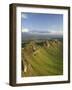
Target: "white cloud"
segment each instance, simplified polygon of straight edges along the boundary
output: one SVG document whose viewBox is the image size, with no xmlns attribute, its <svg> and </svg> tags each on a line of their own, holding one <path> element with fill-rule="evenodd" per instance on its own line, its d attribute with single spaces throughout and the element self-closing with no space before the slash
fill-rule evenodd
<svg viewBox="0 0 72 90">
<path fill-rule="evenodd" d="M 24 28 L 23 27 L 22 32 L 29 32 L 29 29 L 28 28 Z"/>
<path fill-rule="evenodd" d="M 27 19 L 27 15 L 26 14 L 22 14 L 22 18 L 25 19 Z"/>
<path fill-rule="evenodd" d="M 63 31 L 60 31 L 52 30 L 51 29 L 50 34 L 57 35 L 63 35 Z"/>
<path fill-rule="evenodd" d="M 36 34 L 49 35 L 63 35 L 63 31 L 50 30 L 49 30 L 47 31 L 43 33 L 44 32 L 40 32 L 36 31 L 38 32 L 34 31 L 36 32 L 32 31 L 34 32 L 28 32 L 32 34 Z"/>
<path fill-rule="evenodd" d="M 37 34 L 42 35 L 60 35 L 58 36 L 63 35 L 63 31 L 50 30 L 47 31 L 49 32 L 44 32 L 44 33 L 36 31 L 34 32 L 33 30 L 33 32 L 28 29 L 28 28 L 24 28 L 23 27 L 22 32 L 26 32 L 30 34 L 35 34 L 39 35 Z"/>
</svg>

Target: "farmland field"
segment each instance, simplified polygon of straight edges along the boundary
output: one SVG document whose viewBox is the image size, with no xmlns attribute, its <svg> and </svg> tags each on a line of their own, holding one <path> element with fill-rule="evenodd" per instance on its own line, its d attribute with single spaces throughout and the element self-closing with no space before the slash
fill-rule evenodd
<svg viewBox="0 0 72 90">
<path fill-rule="evenodd" d="M 52 40 L 31 40 L 24 42 L 22 42 L 21 53 L 21 59 L 22 57 L 21 62 L 21 67 L 22 65 L 21 70 L 21 76 L 24 77 L 39 76 L 44 76 L 59 75 L 63 75 L 63 42 L 62 40 L 54 39 Z"/>
</svg>

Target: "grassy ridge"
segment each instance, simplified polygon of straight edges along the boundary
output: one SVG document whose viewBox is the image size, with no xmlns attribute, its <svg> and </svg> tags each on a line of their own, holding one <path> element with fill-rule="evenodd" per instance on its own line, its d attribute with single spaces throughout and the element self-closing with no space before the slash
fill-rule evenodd
<svg viewBox="0 0 72 90">
<path fill-rule="evenodd" d="M 51 75 L 62 75 L 63 73 L 63 49 L 62 51 L 63 47 L 62 41 L 55 41 L 57 42 L 53 41 L 49 41 L 45 46 L 45 43 L 42 43 L 42 45 L 35 44 L 37 43 L 34 41 L 31 42 L 25 45 L 25 47 L 22 47 L 22 56 L 23 64 L 22 73 L 22 77 L 27 76 L 44 76 L 48 75 L 46 76 Z M 46 45 L 50 44 L 49 45 L 49 46 Z"/>
</svg>

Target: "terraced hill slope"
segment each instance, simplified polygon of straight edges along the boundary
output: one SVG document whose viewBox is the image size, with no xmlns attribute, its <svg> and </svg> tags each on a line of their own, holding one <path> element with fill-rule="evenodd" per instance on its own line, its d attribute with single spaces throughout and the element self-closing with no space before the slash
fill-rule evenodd
<svg viewBox="0 0 72 90">
<path fill-rule="evenodd" d="M 22 43 L 22 54 L 21 52 L 22 60 L 22 71 L 21 73 L 22 77 L 37 76 L 45 76 L 58 75 L 62 75 L 63 73 L 63 44 L 62 40 L 58 40 L 54 39 L 56 40 L 45 40 L 40 42 L 39 40 L 37 41 L 29 41 L 25 43 Z"/>
</svg>

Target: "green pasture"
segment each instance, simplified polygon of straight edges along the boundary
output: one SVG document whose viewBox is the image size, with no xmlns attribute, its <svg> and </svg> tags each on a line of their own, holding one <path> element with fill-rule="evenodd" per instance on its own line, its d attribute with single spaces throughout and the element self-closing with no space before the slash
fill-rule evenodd
<svg viewBox="0 0 72 90">
<path fill-rule="evenodd" d="M 24 48 L 22 45 L 22 56 L 23 64 L 23 68 L 21 73 L 22 77 L 27 77 L 31 76 L 29 77 L 34 76 L 47 76 L 58 75 L 62 75 L 63 73 L 63 45 L 61 41 L 58 42 L 60 43 L 55 43 L 51 42 L 52 44 L 48 47 L 41 46 L 36 44 L 32 44 L 35 46 L 36 50 L 33 52 L 31 48 L 29 42 L 26 46 L 26 43 Z M 26 71 L 24 71 L 25 69 L 25 65 L 26 67 Z"/>
</svg>

